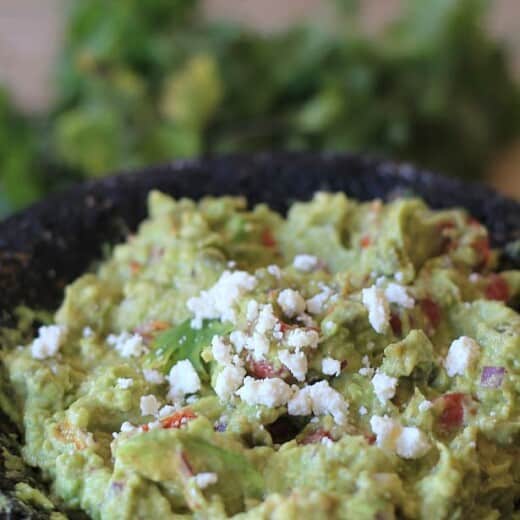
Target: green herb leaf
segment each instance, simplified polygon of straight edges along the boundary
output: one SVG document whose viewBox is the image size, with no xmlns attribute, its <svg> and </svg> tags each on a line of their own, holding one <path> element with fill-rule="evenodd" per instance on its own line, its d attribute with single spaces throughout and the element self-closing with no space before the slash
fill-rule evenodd
<svg viewBox="0 0 520 520">
<path fill-rule="evenodd" d="M 207 380 L 208 374 L 204 363 L 201 358 L 201 353 L 203 349 L 209 345 L 214 335 L 228 334 L 232 329 L 232 325 L 215 320 L 205 320 L 200 329 L 195 329 L 191 327 L 191 320 L 188 319 L 177 326 L 169 329 L 157 336 L 152 345 L 152 350 L 148 356 L 147 361 L 147 365 L 161 371 L 166 374 L 174 364 L 181 360 L 188 359 L 191 363 L 201 378 Z"/>
</svg>

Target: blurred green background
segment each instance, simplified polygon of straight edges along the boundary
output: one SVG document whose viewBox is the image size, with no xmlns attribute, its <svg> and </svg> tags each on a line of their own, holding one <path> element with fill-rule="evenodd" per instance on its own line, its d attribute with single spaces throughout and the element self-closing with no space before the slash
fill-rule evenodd
<svg viewBox="0 0 520 520">
<path fill-rule="evenodd" d="M 469 179 L 478 179 L 488 172 L 500 152 L 520 138 L 520 85 L 512 71 L 507 46 L 486 28 L 490 4 L 483 0 L 407 0 L 400 2 L 399 14 L 375 33 L 362 24 L 363 2 L 350 0 L 329 0 L 322 15 L 307 17 L 295 23 L 282 22 L 274 31 L 221 16 L 208 16 L 207 6 L 196 0 L 85 0 L 68 2 L 58 56 L 54 64 L 52 98 L 36 113 L 12 102 L 12 95 L 0 85 L 0 213 L 1 217 L 57 189 L 77 180 L 177 158 L 265 150 L 354 150 L 380 154 Z M 31 46 L 31 34 L 19 35 Z M 259 11 L 274 7 L 267 2 Z"/>
</svg>

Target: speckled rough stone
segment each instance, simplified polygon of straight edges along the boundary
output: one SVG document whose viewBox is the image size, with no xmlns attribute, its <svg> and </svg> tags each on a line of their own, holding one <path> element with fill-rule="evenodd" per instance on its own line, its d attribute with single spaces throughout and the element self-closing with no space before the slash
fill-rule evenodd
<svg viewBox="0 0 520 520">
<path fill-rule="evenodd" d="M 159 189 L 177 197 L 199 198 L 205 195 L 245 195 L 251 205 L 265 201 L 276 210 L 285 211 L 293 201 L 309 199 L 316 190 L 345 191 L 349 196 L 363 200 L 378 198 L 388 200 L 400 195 L 416 194 L 424 198 L 432 207 L 441 208 L 456 206 L 464 207 L 489 228 L 494 246 L 501 247 L 520 238 L 520 204 L 499 195 L 490 189 L 478 184 L 470 184 L 388 161 L 348 154 L 279 153 L 184 161 L 149 168 L 137 173 L 124 174 L 82 184 L 39 203 L 0 224 L 0 290 L 1 324 L 11 323 L 10 309 L 21 303 L 46 308 L 55 308 L 61 299 L 64 286 L 81 273 L 101 254 L 102 246 L 122 239 L 145 217 L 147 193 L 152 189 Z M 5 416 L 0 415 L 0 445 L 12 427 Z M 11 489 L 14 481 L 7 479 L 0 454 L 0 488 Z M 18 511 L 12 518 L 30 518 L 27 507 L 13 500 L 13 505 Z M 31 518 L 44 518 L 45 513 L 35 510 Z M 518 266 L 519 259 L 509 259 Z"/>
</svg>

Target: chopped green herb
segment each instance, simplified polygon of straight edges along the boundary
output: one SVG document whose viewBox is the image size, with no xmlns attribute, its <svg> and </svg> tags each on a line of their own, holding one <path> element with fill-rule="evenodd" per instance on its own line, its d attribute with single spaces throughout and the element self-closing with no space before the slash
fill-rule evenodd
<svg viewBox="0 0 520 520">
<path fill-rule="evenodd" d="M 164 373 L 168 372 L 174 364 L 181 360 L 188 359 L 191 363 L 201 378 L 208 379 L 208 374 L 205 365 L 201 358 L 201 353 L 203 349 L 209 345 L 214 335 L 226 334 L 232 330 L 231 324 L 227 323 L 223 323 L 216 320 L 205 320 L 201 328 L 197 329 L 192 328 L 190 318 L 177 326 L 169 329 L 157 336 L 153 343 L 151 352 L 148 356 L 148 365 Z"/>
</svg>

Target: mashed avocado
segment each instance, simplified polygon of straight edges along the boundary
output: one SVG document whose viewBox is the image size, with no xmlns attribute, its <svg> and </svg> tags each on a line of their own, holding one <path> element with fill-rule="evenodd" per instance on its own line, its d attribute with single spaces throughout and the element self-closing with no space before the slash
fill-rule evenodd
<svg viewBox="0 0 520 520">
<path fill-rule="evenodd" d="M 16 399 L 25 440 L 23 455 L 28 464 L 42 469 L 53 490 L 68 506 L 81 508 L 94 518 L 207 518 L 274 519 L 511 518 L 520 513 L 520 317 L 510 306 L 520 293 L 520 272 L 494 273 L 495 253 L 489 249 L 487 230 L 461 210 L 431 211 L 420 199 L 360 203 L 340 194 L 317 194 L 311 202 L 293 204 L 286 219 L 262 204 L 249 211 L 241 198 L 207 198 L 198 203 L 153 192 L 149 199 L 149 218 L 94 271 L 71 283 L 52 324 L 41 327 L 31 344 L 4 352 L 3 358 Z"/>
</svg>

